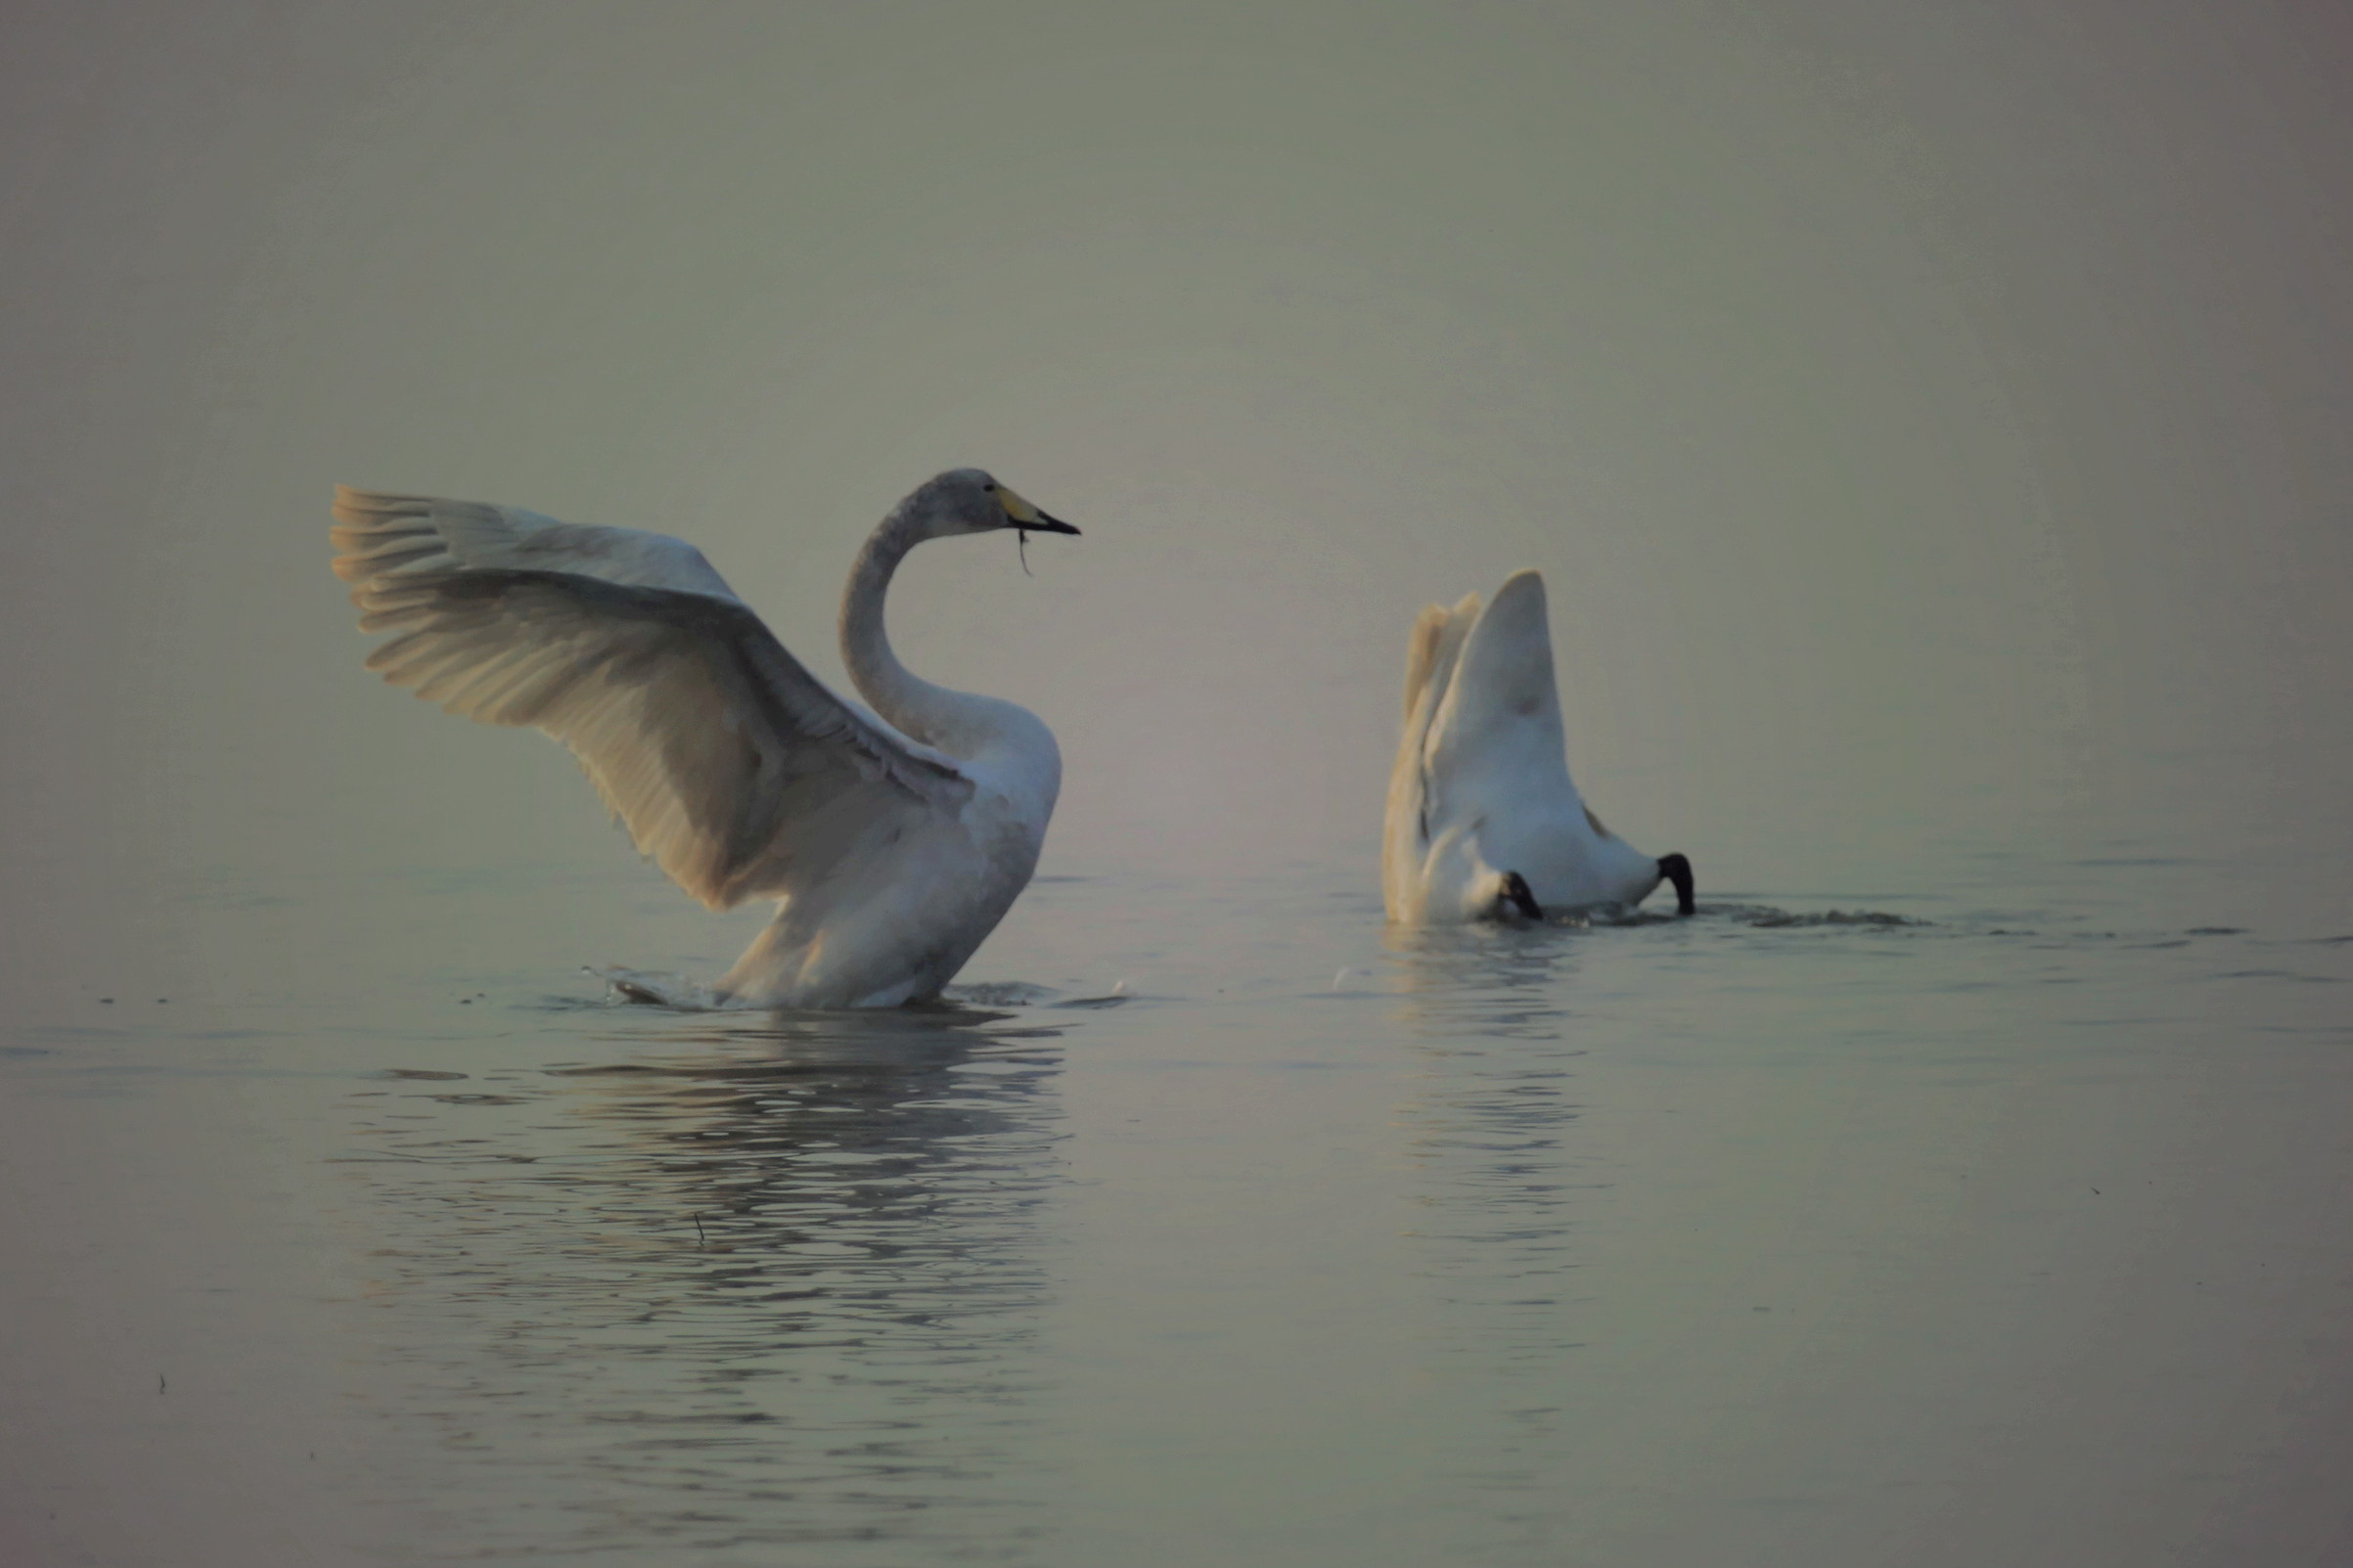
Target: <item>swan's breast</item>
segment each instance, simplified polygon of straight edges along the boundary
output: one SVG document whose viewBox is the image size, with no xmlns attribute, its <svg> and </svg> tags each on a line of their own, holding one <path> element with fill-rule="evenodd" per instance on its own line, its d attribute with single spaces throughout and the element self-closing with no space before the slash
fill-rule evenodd
<svg viewBox="0 0 2353 1568">
<path fill-rule="evenodd" d="M 974 805 L 987 795 L 997 798 L 1003 811 L 1032 823 L 1041 836 L 1059 796 L 1062 769 L 1059 747 L 1047 726 L 1033 715 L 1011 703 L 989 699 L 988 723 L 960 758 L 960 770 L 975 784 Z"/>
</svg>

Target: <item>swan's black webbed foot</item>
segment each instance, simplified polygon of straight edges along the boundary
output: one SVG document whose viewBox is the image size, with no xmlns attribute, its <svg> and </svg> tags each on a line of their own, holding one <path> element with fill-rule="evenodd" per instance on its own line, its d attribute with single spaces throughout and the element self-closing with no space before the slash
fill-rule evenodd
<svg viewBox="0 0 2353 1568">
<path fill-rule="evenodd" d="M 1544 913 L 1523 876 L 1516 872 L 1506 873 L 1503 895 L 1516 907 L 1519 914 L 1530 919 L 1543 919 Z"/>
<path fill-rule="evenodd" d="M 1677 915 L 1690 916 L 1696 912 L 1695 886 L 1693 871 L 1688 858 L 1680 853 L 1670 853 L 1656 861 L 1660 874 L 1674 886 L 1677 896 Z"/>
</svg>

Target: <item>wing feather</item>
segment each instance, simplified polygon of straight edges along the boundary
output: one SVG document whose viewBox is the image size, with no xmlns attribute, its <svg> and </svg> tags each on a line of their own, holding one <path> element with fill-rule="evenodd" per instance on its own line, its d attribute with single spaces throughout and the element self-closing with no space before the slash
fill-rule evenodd
<svg viewBox="0 0 2353 1568">
<path fill-rule="evenodd" d="M 1431 791 L 1426 753 L 1434 721 L 1446 698 L 1463 643 L 1481 612 L 1479 596 L 1473 591 L 1450 607 L 1434 604 L 1425 606 L 1409 638 L 1405 691 L 1405 718 L 1389 783 L 1384 813 L 1383 865 L 1384 902 L 1391 919 L 1409 918 L 1431 839 Z"/>
<path fill-rule="evenodd" d="M 662 588 L 742 602 L 696 548 L 674 537 L 637 529 L 571 524 L 519 508 L 427 496 L 359 490 L 338 485 L 331 538 L 339 553 L 333 567 L 343 580 L 360 584 L 384 575 L 455 569 L 505 568 L 563 572 L 626 585 Z"/>
<path fill-rule="evenodd" d="M 367 655 L 367 666 L 449 711 L 480 722 L 540 729 L 568 745 L 639 847 L 687 892 L 717 909 L 759 895 L 785 896 L 828 877 L 848 858 L 955 810 L 973 785 L 949 760 L 863 717 L 814 678 L 710 572 L 718 591 L 625 582 L 590 573 L 465 564 L 465 558 L 520 553 L 512 539 L 487 546 L 449 519 L 480 523 L 482 532 L 515 510 L 345 490 L 339 492 L 336 570 L 352 582 L 364 631 L 396 633 Z M 659 550 L 587 558 L 623 570 L 656 569 L 687 581 L 703 580 Z"/>
</svg>

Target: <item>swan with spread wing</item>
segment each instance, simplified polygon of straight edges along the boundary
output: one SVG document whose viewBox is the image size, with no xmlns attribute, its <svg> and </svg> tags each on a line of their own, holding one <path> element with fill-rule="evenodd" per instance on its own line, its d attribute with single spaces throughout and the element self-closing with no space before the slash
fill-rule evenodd
<svg viewBox="0 0 2353 1568">
<path fill-rule="evenodd" d="M 352 586 L 363 631 L 395 633 L 366 659 L 390 682 L 475 721 L 539 729 L 569 746 L 637 845 L 684 890 L 717 911 L 759 896 L 779 900 L 779 913 L 717 986 L 724 1005 L 806 1008 L 881 1008 L 932 999 L 985 939 L 1030 878 L 1060 788 L 1060 752 L 1046 725 L 1015 703 L 930 685 L 900 664 L 883 632 L 883 598 L 898 562 L 923 541 L 1006 530 L 1077 534 L 977 469 L 941 472 L 902 500 L 876 528 L 854 563 L 841 603 L 838 638 L 847 672 L 880 719 L 848 704 L 809 674 L 690 544 L 643 530 L 568 524 L 513 507 L 338 487 L 334 570 Z"/>
<path fill-rule="evenodd" d="M 1638 904 L 1664 880 L 1674 885 L 1679 916 L 1696 912 L 1692 867 L 1682 853 L 1652 859 L 1610 832 L 1584 803 L 1567 770 L 1543 582 L 1537 571 L 1523 570 L 1510 577 L 1484 608 L 1473 592 L 1452 607 L 1431 604 L 1422 612 L 1409 641 L 1403 730 L 1387 795 L 1383 849 L 1383 899 L 1390 920 L 1406 924 L 1452 923 Z"/>
</svg>

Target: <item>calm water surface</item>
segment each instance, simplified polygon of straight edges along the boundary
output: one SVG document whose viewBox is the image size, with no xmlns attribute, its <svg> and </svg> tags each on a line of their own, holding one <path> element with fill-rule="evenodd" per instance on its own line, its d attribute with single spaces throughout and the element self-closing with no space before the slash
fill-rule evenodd
<svg viewBox="0 0 2353 1568">
<path fill-rule="evenodd" d="M 763 1568 L 2239 1568 L 2353 1563 L 2353 979 L 2352 669 L 2353 123 L 2336 8 L 1900 3 L 1404 6 L 112 3 L 12 6 L 0 82 L 0 1568 L 334 1568 L 487 1561 Z M 984 463 L 1086 536 L 927 546 L 893 582 L 893 644 L 920 675 L 1021 702 L 1055 729 L 1067 769 L 1046 869 L 939 1012 L 797 1019 L 608 1006 L 590 964 L 716 976 L 758 923 L 701 912 L 629 855 L 558 747 L 459 724 L 373 679 L 325 537 L 333 482 L 475 498 L 690 538 L 826 682 L 840 580 L 873 520 L 928 472 Z M 1694 920 L 1396 938 L 1380 919 L 1377 834 L 1413 616 L 1525 566 L 1545 572 L 1571 760 L 1598 812 L 1646 848 L 1694 856 L 1704 908 Z"/>
<path fill-rule="evenodd" d="M 734 936 L 635 867 L 389 872 L 363 903 L 318 885 L 215 874 L 168 890 L 156 919 L 201 915 L 200 983 L 166 1002 L 124 967 L 55 989 L 0 1057 L 29 1251 L 19 1303 L 64 1348 L 17 1393 L 60 1413 L 48 1530 L 116 1562 L 557 1560 L 769 1564 L 2095 1563 L 2321 1561 L 2346 1526 L 2334 1477 L 2353 1280 L 2341 1241 L 2353 919 L 2329 917 L 2334 862 L 2256 846 L 2209 861 L 2117 832 L 1923 848 L 1937 874 L 1703 893 L 1696 919 L 1410 936 L 1384 931 L 1369 867 L 1308 864 L 1254 877 L 1069 874 L 1040 881 L 949 1009 L 854 1017 L 692 1013 L 609 1004 L 590 975 L 541 958 L 580 908 L 608 910 L 630 957 L 711 973 Z M 178 1498 L 96 1493 L 70 1460 L 89 1449 L 195 1475 Z M 391 952 L 391 973 L 334 958 Z"/>
</svg>

